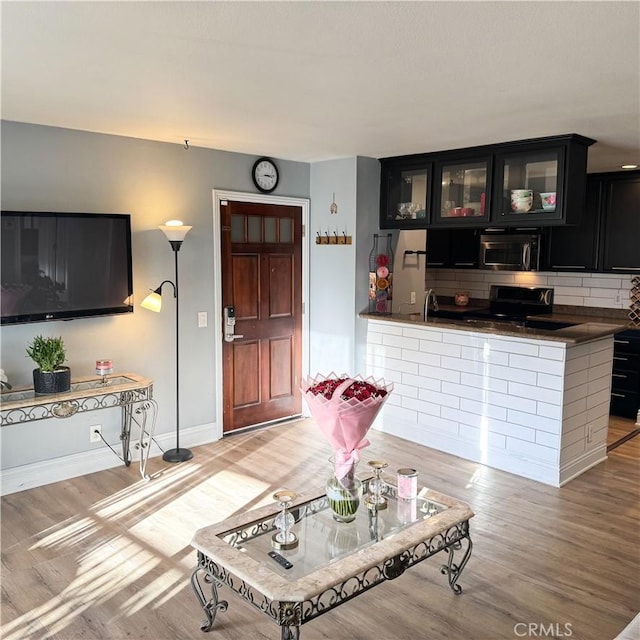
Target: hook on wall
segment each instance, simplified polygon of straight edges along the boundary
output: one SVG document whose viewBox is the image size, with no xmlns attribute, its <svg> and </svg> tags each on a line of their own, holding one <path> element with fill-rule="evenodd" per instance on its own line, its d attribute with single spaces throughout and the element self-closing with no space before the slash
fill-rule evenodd
<svg viewBox="0 0 640 640">
<path fill-rule="evenodd" d="M 185 150 L 189 150 L 189 141 L 190 140 L 186 139 L 184 141 L 185 144 L 184 145 Z"/>
</svg>

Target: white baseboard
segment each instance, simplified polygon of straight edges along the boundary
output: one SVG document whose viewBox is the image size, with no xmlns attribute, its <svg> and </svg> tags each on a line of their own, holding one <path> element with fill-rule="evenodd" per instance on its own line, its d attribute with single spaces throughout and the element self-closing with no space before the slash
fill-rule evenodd
<svg viewBox="0 0 640 640">
<path fill-rule="evenodd" d="M 0 495 L 5 495 L 115 467 L 124 464 L 106 445 L 98 449 L 6 469 L 0 470 Z M 210 443 L 219 439 L 214 422 L 180 430 L 180 447 L 192 447 Z M 168 450 L 175 446 L 175 433 L 170 432 L 155 435 L 151 445 L 150 458 L 162 455 L 162 450 Z M 113 447 L 120 454 L 122 449 L 119 443 Z"/>
</svg>

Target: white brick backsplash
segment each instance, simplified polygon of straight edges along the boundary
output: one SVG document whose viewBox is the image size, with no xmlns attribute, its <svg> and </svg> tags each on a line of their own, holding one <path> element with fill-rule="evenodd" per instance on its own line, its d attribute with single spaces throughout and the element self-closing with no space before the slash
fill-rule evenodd
<svg viewBox="0 0 640 640">
<path fill-rule="evenodd" d="M 382 334 L 391 335 L 402 335 L 402 325 L 397 323 L 384 322 L 373 320 L 369 320 L 369 329 Z"/>
<path fill-rule="evenodd" d="M 406 408 L 390 405 L 386 410 L 384 414 L 385 420 L 401 420 L 407 422 L 413 423 L 417 423 L 418 413 L 414 410 L 410 410 Z"/>
<path fill-rule="evenodd" d="M 575 387 L 584 385 L 588 382 L 589 374 L 590 369 L 585 369 L 569 374 L 565 375 L 564 379 L 565 389 L 570 389 Z"/>
<path fill-rule="evenodd" d="M 460 402 L 460 410 L 467 412 L 486 416 L 493 419 L 505 421 L 507 416 L 507 408 L 503 407 L 499 407 L 467 398 L 463 398 Z"/>
<path fill-rule="evenodd" d="M 560 376 L 564 374 L 564 364 L 562 361 L 552 360 L 548 360 L 538 357 L 527 356 L 518 354 L 511 354 L 509 357 L 509 366 L 517 368 Z"/>
<path fill-rule="evenodd" d="M 502 407 L 510 408 L 511 407 L 515 407 L 526 412 L 535 413 L 537 405 L 535 401 L 531 399 L 516 397 L 506 394 L 502 394 L 493 392 L 489 392 L 487 396 L 487 401 L 492 404 Z"/>
<path fill-rule="evenodd" d="M 586 411 L 586 401 L 585 397 L 575 401 L 564 405 L 563 416 L 567 418 L 574 416 L 579 413 Z"/>
<path fill-rule="evenodd" d="M 473 290 L 473 297 L 488 299 L 490 284 L 511 284 L 523 286 L 537 285 L 554 287 L 554 303 L 578 306 L 590 306 L 602 308 L 629 308 L 629 294 L 632 275 L 608 274 L 563 273 L 551 272 L 504 272 L 433 269 L 427 271 L 426 276 L 430 287 L 434 288 L 437 294 L 453 296 L 456 291 Z M 621 295 L 621 303 L 616 303 L 616 295 Z"/>
<path fill-rule="evenodd" d="M 539 415 L 557 420 L 560 420 L 562 417 L 563 411 L 561 406 L 554 405 L 544 402 L 536 402 L 536 408 L 535 412 Z"/>
<path fill-rule="evenodd" d="M 398 383 L 385 408 L 383 423 L 377 422 L 376 427 L 444 451 L 557 486 L 585 470 L 593 463 L 606 457 L 606 436 L 609 402 L 612 338 L 576 344 L 496 336 L 475 331 L 437 330 L 404 326 L 401 332 L 374 332 L 384 337 L 367 346 L 368 372 Z M 585 455 L 587 423 L 596 435 L 589 444 Z"/>
<path fill-rule="evenodd" d="M 557 449 L 545 446 L 511 437 L 507 437 L 506 448 L 510 451 L 530 457 L 550 462 L 559 462 L 559 455 Z"/>
<path fill-rule="evenodd" d="M 490 349 L 497 351 L 504 351 L 513 354 L 520 354 L 538 357 L 539 353 L 539 344 L 530 341 L 508 340 L 501 338 L 490 338 L 488 341 Z"/>
<path fill-rule="evenodd" d="M 383 340 L 383 344 L 394 347 L 398 347 L 402 349 L 408 349 L 416 351 L 419 349 L 419 340 L 415 338 L 409 338 L 404 336 L 390 335 L 385 335 Z"/>
<path fill-rule="evenodd" d="M 542 431 L 537 430 L 536 433 L 536 438 L 535 442 L 540 445 L 557 449 L 560 447 L 560 436 L 556 434 L 549 433 Z"/>
<path fill-rule="evenodd" d="M 390 396 L 389 399 L 395 396 L 401 396 L 411 398 L 417 398 L 418 394 L 418 387 L 411 384 L 403 384 L 406 382 L 406 378 L 408 374 L 403 374 L 403 383 L 394 383 L 394 387 L 393 392 Z"/>
<path fill-rule="evenodd" d="M 427 378 L 421 375 L 419 375 L 404 373 L 402 376 L 402 382 L 416 389 L 416 395 L 413 397 L 417 397 L 417 389 L 430 389 L 434 391 L 440 391 L 441 387 L 441 384 L 439 380 L 432 378 Z"/>
<path fill-rule="evenodd" d="M 459 408 L 460 398 L 456 395 L 446 393 L 445 385 L 443 383 L 443 392 L 435 392 L 428 389 L 419 389 L 418 398 L 426 402 L 429 402 L 435 405 L 440 405 L 450 407 Z"/>
<path fill-rule="evenodd" d="M 507 393 L 507 381 L 505 380 L 495 378 L 488 375 L 481 375 L 470 373 L 466 373 L 462 372 L 461 377 L 460 384 L 467 386 L 496 391 L 502 393 Z"/>
<path fill-rule="evenodd" d="M 367 345 L 382 344 L 384 334 L 374 331 L 369 330 L 367 333 Z"/>
<path fill-rule="evenodd" d="M 527 398 L 533 400 L 540 400 L 552 404 L 562 404 L 562 397 L 563 395 L 561 391 L 554 391 L 550 389 L 541 388 L 514 382 L 509 382 L 508 385 L 509 394 L 521 398 Z"/>
<path fill-rule="evenodd" d="M 426 365 L 419 365 L 419 376 L 424 377 L 431 378 L 443 381 L 447 381 L 459 384 L 461 373 L 460 371 L 435 367 L 430 367 Z"/>
<path fill-rule="evenodd" d="M 374 356 L 378 356 L 386 358 L 388 357 L 393 358 L 402 358 L 402 349 L 398 347 L 392 347 L 387 345 L 380 344 L 376 344 L 372 345 L 368 345 L 366 352 Z"/>
<path fill-rule="evenodd" d="M 426 365 L 434 367 L 439 367 L 441 363 L 441 356 L 436 354 L 405 349 L 403 352 L 403 358 L 408 361 L 423 365 Z"/>
<path fill-rule="evenodd" d="M 551 433 L 559 436 L 561 427 L 560 423 L 557 419 L 553 419 L 538 415 L 515 410 L 516 409 L 507 409 L 507 421 L 520 425 L 529 427 L 537 430 L 541 430 L 547 433 Z"/>
<path fill-rule="evenodd" d="M 409 398 L 403 398 L 403 407 L 416 411 L 419 414 L 423 414 L 441 417 L 441 405 L 417 399 Z"/>
<path fill-rule="evenodd" d="M 605 389 L 595 393 L 587 397 L 587 409 L 590 409 L 602 404 L 610 400 L 610 389 Z"/>
<path fill-rule="evenodd" d="M 566 356 L 566 348 L 546 345 L 541 345 L 539 349 L 539 357 L 549 360 L 564 360 Z"/>
<path fill-rule="evenodd" d="M 454 357 L 460 357 L 461 353 L 461 347 L 460 345 L 443 342 L 442 343 L 429 340 L 420 340 L 420 351 L 421 351 Z"/>
<path fill-rule="evenodd" d="M 562 376 L 556 375 L 552 375 L 545 373 L 537 373 L 537 386 L 549 389 L 558 391 L 562 391 L 565 380 Z"/>
</svg>

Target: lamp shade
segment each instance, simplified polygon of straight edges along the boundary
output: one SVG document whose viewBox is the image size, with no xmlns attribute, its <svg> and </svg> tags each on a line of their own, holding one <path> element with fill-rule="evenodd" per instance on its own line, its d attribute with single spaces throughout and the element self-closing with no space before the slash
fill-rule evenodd
<svg viewBox="0 0 640 640">
<path fill-rule="evenodd" d="M 161 294 L 156 290 L 147 295 L 140 304 L 144 308 L 156 312 L 160 312 L 162 305 L 162 301 Z"/>
<path fill-rule="evenodd" d="M 192 226 L 183 225 L 182 221 L 178 220 L 170 220 L 159 227 L 170 242 L 182 242 L 189 231 L 191 230 Z"/>
</svg>

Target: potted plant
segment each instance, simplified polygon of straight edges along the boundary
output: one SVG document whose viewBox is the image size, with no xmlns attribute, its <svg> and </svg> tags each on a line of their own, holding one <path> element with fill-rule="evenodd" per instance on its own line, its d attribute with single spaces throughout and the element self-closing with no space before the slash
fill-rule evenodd
<svg viewBox="0 0 640 640">
<path fill-rule="evenodd" d="M 36 394 L 48 394 L 69 391 L 71 379 L 69 367 L 62 366 L 67 356 L 62 338 L 36 336 L 26 350 L 27 356 L 37 364 L 39 368 L 33 370 L 34 390 Z"/>
</svg>

